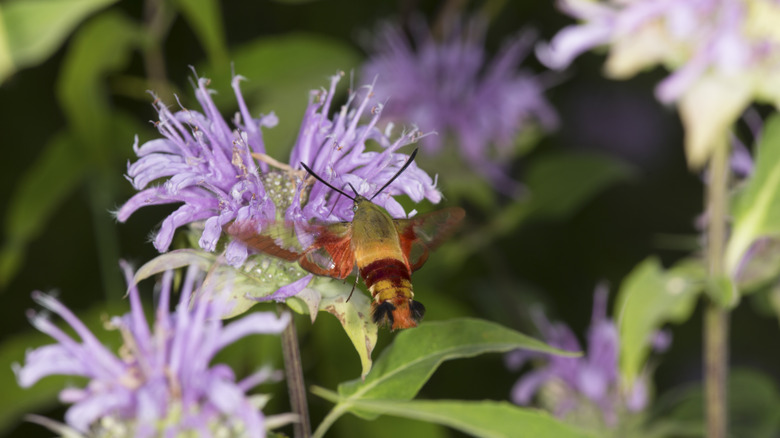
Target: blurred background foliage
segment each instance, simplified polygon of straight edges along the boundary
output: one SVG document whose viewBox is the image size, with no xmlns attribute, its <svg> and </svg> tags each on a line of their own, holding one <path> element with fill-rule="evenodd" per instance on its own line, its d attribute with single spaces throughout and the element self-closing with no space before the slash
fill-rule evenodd
<svg viewBox="0 0 780 438">
<path fill-rule="evenodd" d="M 25 316 L 31 290 L 58 290 L 62 300 L 95 328 L 108 315 L 125 313 L 124 290 L 116 260 L 126 258 L 137 266 L 157 255 L 147 236 L 174 207 L 166 206 L 141 209 L 125 224 L 117 224 L 110 213 L 134 193 L 123 177 L 136 134 L 141 143 L 156 136 L 150 90 L 174 106 L 174 93 L 185 107 L 195 106 L 190 82 L 195 74 L 210 78 L 217 104 L 226 116 L 236 110 L 229 83 L 233 72 L 249 79 L 241 86 L 254 114 L 276 111 L 281 124 L 263 132 L 269 154 L 284 160 L 294 140 L 310 89 L 322 87 L 336 71 L 354 72 L 366 56 L 361 38 L 381 20 L 403 17 L 419 9 L 431 20 L 445 6 L 439 1 L 390 1 L 354 2 L 345 0 L 283 1 L 152 0 L 119 2 L 108 0 L 19 0 L 0 2 L 0 129 L 4 154 L 0 172 L 3 240 L 0 255 L 0 388 L 0 432 L 13 436 L 48 435 L 42 428 L 22 422 L 22 414 L 33 412 L 61 418 L 55 394 L 66 380 L 49 379 L 24 392 L 16 385 L 10 364 L 22 361 L 24 349 L 45 343 L 44 336 L 33 331 Z M 485 183 L 462 184 L 439 177 L 447 203 L 466 207 L 468 217 L 458 236 L 441 248 L 414 277 L 415 288 L 428 310 L 426 322 L 474 315 L 534 335 L 527 310 L 540 304 L 552 319 L 564 321 L 581 335 L 588 323 L 595 284 L 606 279 L 614 295 L 626 276 L 650 254 L 658 258 L 649 263 L 667 267 L 696 251 L 700 241 L 693 222 L 703 207 L 701 178 L 686 170 L 678 117 L 655 101 L 652 90 L 662 72 L 652 72 L 626 82 L 609 81 L 600 75 L 600 56 L 584 55 L 568 73 L 553 75 L 555 84 L 546 93 L 562 119 L 557 132 L 527 139 L 523 156 L 512 163 L 512 175 L 525 184 L 532 195 L 516 201 L 496 196 Z M 731 364 L 751 370 L 736 374 L 732 404 L 745 436 L 771 436 L 777 411 L 749 408 L 780 405 L 775 387 L 780 375 L 780 341 L 769 292 L 736 309 L 733 316 Z M 674 326 L 672 347 L 654 367 L 659 412 L 696 424 L 701 409 L 700 391 L 694 385 L 701 377 L 701 320 L 698 308 L 689 304 L 693 316 Z M 296 316 L 307 383 L 329 388 L 360 375 L 360 362 L 335 318 L 323 314 L 312 327 L 306 316 Z M 421 397 L 506 400 L 517 375 L 507 372 L 498 354 L 444 363 L 422 390 Z M 468 5 L 495 11 L 488 34 L 488 49 L 495 52 L 504 38 L 528 26 L 547 39 L 568 22 L 549 2 L 491 2 Z M 382 417 L 372 424 L 347 415 L 334 425 L 333 436 L 460 436 L 454 431 L 417 421 Z M 251 337 L 229 347 L 222 355 L 242 376 L 263 362 L 282 368 L 278 338 Z M 265 412 L 287 412 L 286 392 L 282 382 L 267 390 L 277 394 Z M 330 404 L 311 396 L 312 424 L 318 424 Z M 398 334 L 382 331 L 374 357 Z M 550 75 L 530 56 L 524 64 L 541 74 Z M 441 169 L 464 166 L 439 155 Z"/>
</svg>

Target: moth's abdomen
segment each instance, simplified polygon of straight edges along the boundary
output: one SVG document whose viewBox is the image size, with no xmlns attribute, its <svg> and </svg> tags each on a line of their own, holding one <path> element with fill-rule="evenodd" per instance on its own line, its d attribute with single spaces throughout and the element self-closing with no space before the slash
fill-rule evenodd
<svg viewBox="0 0 780 438">
<path fill-rule="evenodd" d="M 415 327 L 422 318 L 425 310 L 421 304 L 413 300 L 413 293 L 410 279 L 411 275 L 410 269 L 402 260 L 391 258 L 384 258 L 368 264 L 360 269 L 360 273 L 374 298 L 372 302 L 372 313 L 374 322 L 381 325 L 386 323 L 394 330 Z"/>
<path fill-rule="evenodd" d="M 411 275 L 409 269 L 403 261 L 391 258 L 386 258 L 372 262 L 365 266 L 360 268 L 360 274 L 376 301 L 384 301 L 397 296 L 412 298 L 412 288 L 410 279 Z"/>
</svg>

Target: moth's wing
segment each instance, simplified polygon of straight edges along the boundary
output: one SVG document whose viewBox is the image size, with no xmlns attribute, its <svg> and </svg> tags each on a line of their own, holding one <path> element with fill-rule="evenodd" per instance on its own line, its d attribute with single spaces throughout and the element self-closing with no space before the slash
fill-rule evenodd
<svg viewBox="0 0 780 438">
<path fill-rule="evenodd" d="M 437 247 L 448 238 L 465 215 L 465 211 L 458 207 L 453 207 L 434 211 L 408 219 L 399 219 L 394 221 L 399 235 L 402 250 L 412 271 L 419 269 L 426 262 L 430 251 Z"/>
<path fill-rule="evenodd" d="M 343 279 L 351 274 L 355 266 L 354 252 L 352 245 L 351 222 L 343 222 L 320 226 L 316 231 L 316 237 L 313 244 L 305 251 L 298 260 L 301 267 L 317 275 L 326 276 Z"/>
<path fill-rule="evenodd" d="M 248 221 L 235 221 L 228 224 L 224 227 L 225 231 L 234 238 L 241 241 L 249 247 L 257 251 L 290 261 L 298 260 L 304 251 L 301 247 L 295 234 L 295 230 L 291 223 L 279 222 L 265 222 L 261 223 L 254 220 Z"/>
<path fill-rule="evenodd" d="M 354 269 L 354 253 L 351 247 L 351 223 L 347 222 L 330 224 L 296 224 L 281 222 L 270 222 L 261 224 L 256 221 L 234 221 L 224 228 L 228 233 L 254 250 L 290 261 L 298 261 L 302 268 L 317 275 L 339 278 L 346 278 Z M 307 248 L 301 248 L 301 241 L 308 244 Z"/>
</svg>

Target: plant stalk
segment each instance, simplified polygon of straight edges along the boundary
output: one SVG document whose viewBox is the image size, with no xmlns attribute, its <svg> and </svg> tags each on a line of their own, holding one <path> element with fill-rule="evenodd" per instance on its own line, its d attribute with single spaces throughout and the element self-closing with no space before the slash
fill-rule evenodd
<svg viewBox="0 0 780 438">
<path fill-rule="evenodd" d="M 346 408 L 343 404 L 338 404 L 330 411 L 319 425 L 314 433 L 313 438 L 323 438 L 325 434 L 333 424 L 337 420 L 346 412 Z"/>
<path fill-rule="evenodd" d="M 728 427 L 727 394 L 728 364 L 728 349 L 729 311 L 711 298 L 707 303 L 704 313 L 704 328 L 705 346 L 704 363 L 707 433 L 708 438 L 726 438 Z M 711 287 L 716 287 L 727 274 L 724 257 L 727 233 L 728 189 L 729 171 L 729 144 L 725 142 L 716 146 L 709 168 L 709 182 L 706 196 L 708 219 L 706 257 Z M 716 295 L 719 291 L 713 291 Z"/>
<path fill-rule="evenodd" d="M 299 421 L 293 424 L 294 438 L 309 438 L 311 435 L 311 429 L 304 381 L 303 377 L 301 357 L 298 342 L 297 334 L 294 321 L 291 321 L 282 333 L 282 346 L 288 390 L 292 412 L 298 415 Z"/>
<path fill-rule="evenodd" d="M 163 0 L 146 0 L 144 6 L 146 34 L 149 38 L 143 52 L 144 67 L 151 87 L 156 90 L 157 95 L 165 100 L 173 97 L 173 93 L 167 79 L 167 74 L 164 55 L 162 47 L 165 38 L 173 22 L 175 15 Z"/>
</svg>

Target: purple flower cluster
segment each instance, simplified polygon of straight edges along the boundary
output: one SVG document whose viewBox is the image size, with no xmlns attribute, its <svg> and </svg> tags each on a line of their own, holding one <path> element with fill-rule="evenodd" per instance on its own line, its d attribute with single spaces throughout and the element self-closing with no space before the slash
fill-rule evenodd
<svg viewBox="0 0 780 438">
<path fill-rule="evenodd" d="M 117 213 L 118 220 L 123 222 L 139 208 L 150 205 L 174 203 L 184 203 L 164 220 L 154 239 L 154 245 L 161 253 L 168 250 L 175 230 L 182 225 L 205 220 L 205 228 L 198 243 L 204 249 L 213 251 L 222 232 L 222 227 L 236 218 L 270 220 L 275 217 L 275 206 L 267 194 L 260 177 L 260 172 L 251 155 L 265 151 L 260 128 L 276 126 L 277 120 L 273 114 L 254 119 L 250 115 L 239 88 L 242 77 L 236 75 L 232 84 L 240 109 L 234 120 L 235 130 L 230 127 L 220 114 L 213 101 L 207 88 L 208 80 L 201 78 L 195 91 L 203 113 L 184 109 L 173 114 L 164 103 L 154 100 L 160 119 L 155 125 L 164 137 L 152 140 L 138 147 L 137 138 L 134 149 L 139 159 L 128 167 L 128 178 L 139 192 L 126 202 Z M 234 245 L 228 252 L 242 251 Z M 163 184 L 151 184 L 163 179 Z"/>
<path fill-rule="evenodd" d="M 372 57 L 363 67 L 362 76 L 364 81 L 379 78 L 374 91 L 378 100 L 386 103 L 385 113 L 389 118 L 409 124 L 416 124 L 424 129 L 437 131 L 440 135 L 427 137 L 422 141 L 425 152 L 434 153 L 441 151 L 446 135 L 454 135 L 464 159 L 492 180 L 497 187 L 506 192 L 513 192 L 517 185 L 506 173 L 503 165 L 519 133 L 528 127 L 531 122 L 538 122 L 547 130 L 557 125 L 557 116 L 543 95 L 543 87 L 538 78 L 518 68 L 533 43 L 534 38 L 530 31 L 508 41 L 492 61 L 488 62 L 484 44 L 486 27 L 483 20 L 473 19 L 464 24 L 453 20 L 441 40 L 434 37 L 421 18 L 417 17 L 410 24 L 411 42 L 399 27 L 387 23 L 379 28 L 372 49 Z"/>
<path fill-rule="evenodd" d="M 29 387 L 44 377 L 57 374 L 87 377 L 89 381 L 85 388 L 68 388 L 59 393 L 61 401 L 72 404 L 65 416 L 66 424 L 81 432 L 99 429 L 101 420 L 110 419 L 131 431 L 127 436 L 176 436 L 180 433 L 195 432 L 202 436 L 210 436 L 217 429 L 238 432 L 246 436 L 265 437 L 264 416 L 247 395 L 247 391 L 273 376 L 266 368 L 238 382 L 231 368 L 224 364 L 210 365 L 215 355 L 226 346 L 250 334 L 279 334 L 291 320 L 287 313 L 279 317 L 271 313 L 254 313 L 224 326 L 221 319 L 232 305 L 210 296 L 211 290 L 198 289 L 200 273 L 192 267 L 187 271 L 181 290 L 179 303 L 172 314 L 169 310 L 173 271 L 166 272 L 162 280 L 160 297 L 153 326 L 149 327 L 130 268 L 123 265 L 128 284 L 131 312 L 111 320 L 112 325 L 120 330 L 124 343 L 118 354 L 109 351 L 87 327 L 57 299 L 39 292 L 33 293 L 33 298 L 45 308 L 63 318 L 79 337 L 71 338 L 43 315 L 31 311 L 30 318 L 34 326 L 58 342 L 26 352 L 25 364 L 14 368 L 21 387 Z"/>
<path fill-rule="evenodd" d="M 407 154 L 397 152 L 401 147 L 429 137 L 415 128 L 404 132 L 394 140 L 390 140 L 393 126 L 389 126 L 382 132 L 376 126 L 385 113 L 385 107 L 380 104 L 370 105 L 371 96 L 375 94 L 375 84 L 365 86 L 362 93 L 351 93 L 346 104 L 331 119 L 327 116 L 341 75 L 332 76 L 329 90 L 312 91 L 308 107 L 303 118 L 299 135 L 291 153 L 290 162 L 295 169 L 301 169 L 300 163 L 305 163 L 316 173 L 334 186 L 346 189 L 350 183 L 360 195 L 371 197 L 398 171 L 409 158 Z M 406 217 L 407 213 L 393 196 L 408 195 L 415 203 L 426 199 L 437 204 L 441 199 L 441 193 L 436 189 L 434 180 L 413 162 L 395 181 L 372 201 L 385 208 L 392 217 Z M 287 217 L 295 221 L 308 221 L 313 219 L 328 222 L 352 220 L 352 201 L 335 193 L 322 184 L 315 184 L 308 195 L 308 201 L 301 207 L 301 196 L 296 196 Z M 380 145 L 380 151 L 369 151 L 366 146 L 369 141 Z M 367 114 L 372 115 L 366 124 L 361 124 L 360 119 Z M 303 183 L 298 185 L 298 192 L 305 187 Z"/>
<path fill-rule="evenodd" d="M 637 379 L 630 388 L 622 387 L 618 368 L 619 348 L 619 338 L 617 326 L 606 314 L 608 293 L 605 287 L 599 287 L 595 293 L 592 319 L 587 334 L 587 352 L 583 357 L 574 358 L 520 350 L 513 351 L 506 356 L 507 366 L 513 370 L 519 369 L 530 360 L 543 359 L 546 364 L 529 372 L 516 382 L 511 393 L 512 402 L 523 405 L 529 404 L 535 395 L 544 390 L 547 385 L 557 386 L 560 390 L 549 408 L 558 416 L 563 417 L 579 408 L 582 403 L 593 403 L 603 414 L 604 423 L 615 426 L 620 411 L 638 412 L 644 409 L 648 400 L 646 376 Z M 551 323 L 540 311 L 534 314 L 534 320 L 546 342 L 553 347 L 570 351 L 583 351 L 577 339 L 568 326 L 561 323 Z M 670 334 L 661 331 L 652 341 L 656 351 L 664 351 L 671 342 Z"/>
<path fill-rule="evenodd" d="M 198 79 L 196 95 L 203 112 L 186 109 L 173 113 L 162 103 L 154 102 L 159 115 L 158 130 L 164 136 L 134 147 L 139 159 L 128 166 L 128 177 L 138 192 L 119 209 L 117 216 L 122 223 L 141 207 L 154 204 L 183 203 L 178 209 L 164 220 L 154 240 L 155 247 L 162 252 L 169 248 L 175 230 L 182 225 L 205 221 L 199 244 L 205 250 L 214 251 L 225 226 L 231 222 L 256 223 L 259 231 L 267 224 L 283 218 L 296 224 L 315 220 L 329 222 L 351 220 L 351 202 L 318 183 L 309 190 L 310 181 L 303 178 L 302 162 L 338 188 L 351 183 L 361 195 L 373 195 L 403 164 L 409 157 L 398 149 L 416 141 L 421 135 L 416 129 L 403 133 L 395 140 L 390 140 L 391 130 L 380 131 L 376 126 L 382 112 L 381 104 L 371 107 L 368 100 L 374 86 L 366 87 L 366 98 L 360 99 L 353 92 L 346 103 L 331 119 L 329 114 L 340 74 L 332 77 L 329 89 L 312 91 L 288 167 L 266 157 L 261 128 L 276 126 L 277 118 L 272 114 L 255 119 L 250 114 L 239 88 L 242 77 L 236 76 L 232 83 L 239 108 L 231 128 L 220 114 L 211 98 L 207 79 Z M 408 215 L 393 196 L 405 194 L 417 203 L 426 198 L 435 203 L 442 198 L 432 178 L 413 163 L 375 202 L 384 207 L 396 218 Z M 235 239 L 226 247 L 226 259 L 234 266 L 242 265 L 248 254 L 247 246 Z M 360 122 L 361 116 L 370 111 L 372 115 L 367 125 Z M 367 150 L 369 142 L 378 144 L 380 151 Z M 269 166 L 269 162 L 285 168 L 287 172 Z"/>
<path fill-rule="evenodd" d="M 598 46 L 610 46 L 605 72 L 614 77 L 627 78 L 646 68 L 660 64 L 674 71 L 655 88 L 658 99 L 665 103 L 678 102 L 687 133 L 686 146 L 691 165 L 700 166 L 707 158 L 713 142 L 717 142 L 753 99 L 770 102 L 776 105 L 780 102 L 780 90 L 776 79 L 780 73 L 780 39 L 774 27 L 780 18 L 780 4 L 772 0 L 648 0 L 618 1 L 562 0 L 559 4 L 563 11 L 581 21 L 560 31 L 550 43 L 537 46 L 537 57 L 549 67 L 559 69 L 566 67 L 581 53 Z"/>
<path fill-rule="evenodd" d="M 669 64 L 677 70 L 658 85 L 658 98 L 665 103 L 675 101 L 703 75 L 710 71 L 732 76 L 765 64 L 776 64 L 769 55 L 780 51 L 780 41 L 774 40 L 768 30 L 750 26 L 760 24 L 758 13 L 778 13 L 777 7 L 764 0 L 739 1 L 735 0 L 642 0 L 627 2 L 608 1 L 564 0 L 560 4 L 563 11 L 584 22 L 564 29 L 547 45 L 540 45 L 538 52 L 539 58 L 552 68 L 564 68 L 582 52 L 600 45 L 611 44 L 612 52 L 607 68 L 615 75 L 633 74 L 639 69 L 655 63 Z M 643 49 L 638 52 L 628 53 L 629 49 Z"/>
</svg>

